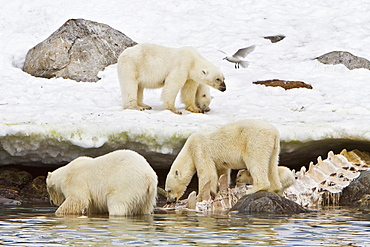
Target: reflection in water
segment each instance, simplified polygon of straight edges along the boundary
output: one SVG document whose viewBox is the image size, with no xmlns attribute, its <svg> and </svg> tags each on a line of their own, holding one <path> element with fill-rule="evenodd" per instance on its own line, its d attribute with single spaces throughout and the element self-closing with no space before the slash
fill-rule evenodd
<svg viewBox="0 0 370 247">
<path fill-rule="evenodd" d="M 136 246 L 143 245 L 156 246 L 160 245 L 207 246 L 293 246 L 370 246 L 370 217 L 368 212 L 351 209 L 330 209 L 312 213 L 289 216 L 241 215 L 232 213 L 220 215 L 208 215 L 191 212 L 180 214 L 156 214 L 148 216 L 134 217 L 79 217 L 75 216 L 67 217 L 54 217 L 55 208 L 40 206 L 30 207 L 20 206 L 0 207 L 0 244 L 8 246 L 60 246 L 83 245 L 103 246 L 112 245 L 132 245 Z"/>
</svg>

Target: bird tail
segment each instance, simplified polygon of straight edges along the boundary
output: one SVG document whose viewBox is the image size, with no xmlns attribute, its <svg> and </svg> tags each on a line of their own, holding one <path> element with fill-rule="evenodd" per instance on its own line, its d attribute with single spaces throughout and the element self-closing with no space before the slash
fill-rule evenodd
<svg viewBox="0 0 370 247">
<path fill-rule="evenodd" d="M 243 68 L 247 68 L 249 66 L 249 62 L 245 61 L 241 61 L 240 64 Z"/>
</svg>

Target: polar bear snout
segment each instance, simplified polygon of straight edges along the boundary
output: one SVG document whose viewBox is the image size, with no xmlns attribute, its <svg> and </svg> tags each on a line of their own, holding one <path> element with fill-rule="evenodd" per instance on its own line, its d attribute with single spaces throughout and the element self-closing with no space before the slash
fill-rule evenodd
<svg viewBox="0 0 370 247">
<path fill-rule="evenodd" d="M 225 82 L 223 82 L 218 86 L 218 90 L 223 92 L 226 91 L 226 86 Z"/>
<path fill-rule="evenodd" d="M 167 189 L 165 190 L 166 192 L 166 196 L 167 198 L 166 203 L 169 204 L 176 202 L 177 202 L 177 200 L 178 198 L 173 194 L 171 189 Z"/>
<path fill-rule="evenodd" d="M 171 204 L 177 202 L 177 198 L 173 198 L 171 199 L 167 199 L 166 204 Z"/>
</svg>

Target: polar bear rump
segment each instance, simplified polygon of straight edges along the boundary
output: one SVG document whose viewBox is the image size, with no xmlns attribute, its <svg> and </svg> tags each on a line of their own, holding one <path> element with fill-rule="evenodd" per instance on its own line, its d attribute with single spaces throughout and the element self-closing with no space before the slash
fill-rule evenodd
<svg viewBox="0 0 370 247">
<path fill-rule="evenodd" d="M 118 150 L 96 158 L 84 157 L 80 157 L 48 174 L 46 181 L 48 193 L 52 202 L 59 207 L 56 212 L 57 215 L 67 215 L 72 214 L 76 215 L 91 214 L 105 214 L 121 216 L 132 215 L 149 214 L 153 212 L 156 203 L 157 187 L 158 180 L 156 174 L 144 157 L 133 151 L 129 150 Z"/>
</svg>

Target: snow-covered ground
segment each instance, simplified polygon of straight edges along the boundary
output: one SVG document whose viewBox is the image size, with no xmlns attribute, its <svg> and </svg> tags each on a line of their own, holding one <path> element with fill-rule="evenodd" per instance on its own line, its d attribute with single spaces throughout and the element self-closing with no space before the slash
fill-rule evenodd
<svg viewBox="0 0 370 247">
<path fill-rule="evenodd" d="M 147 150 L 167 154 L 179 149 L 185 138 L 194 132 L 209 132 L 222 125 L 240 119 L 260 119 L 268 121 L 277 126 L 284 142 L 320 140 L 331 138 L 339 138 L 370 141 L 370 71 L 365 69 L 348 70 L 344 65 L 324 65 L 312 59 L 327 52 L 339 50 L 370 59 L 370 2 L 361 0 L 346 1 L 322 0 L 297 1 L 291 0 L 240 0 L 140 1 L 114 0 L 52 1 L 48 0 L 28 1 L 15 0 L 2 3 L 0 11 L 0 143 L 0 162 L 8 154 L 21 157 L 31 150 L 35 152 L 40 148 L 40 140 L 57 140 L 49 144 L 58 146 L 58 142 L 84 148 L 98 148 L 109 142 L 138 143 Z M 115 64 L 99 74 L 101 80 L 96 83 L 85 83 L 62 79 L 46 79 L 30 76 L 21 70 L 27 51 L 50 35 L 70 18 L 82 18 L 107 24 L 125 34 L 138 43 L 149 42 L 174 47 L 189 45 L 194 47 L 207 58 L 221 68 L 226 78 L 227 89 L 224 93 L 211 89 L 213 99 L 210 113 L 196 114 L 183 110 L 183 116 L 163 110 L 160 98 L 161 89 L 145 91 L 144 102 L 152 106 L 154 110 L 141 112 L 121 109 L 121 98 Z M 233 64 L 221 59 L 225 56 L 220 50 L 230 53 L 254 43 L 257 49 L 246 58 L 250 63 L 249 68 L 236 70 Z M 251 84 L 255 81 L 267 79 L 300 80 L 312 85 L 313 89 L 299 89 L 287 90 Z M 278 43 L 273 43 L 262 37 L 277 34 L 286 35 L 285 39 Z M 64 148 L 56 147 L 52 156 L 60 155 L 57 150 Z M 185 107 L 178 101 L 177 107 Z"/>
</svg>

